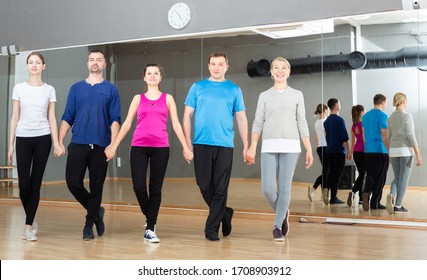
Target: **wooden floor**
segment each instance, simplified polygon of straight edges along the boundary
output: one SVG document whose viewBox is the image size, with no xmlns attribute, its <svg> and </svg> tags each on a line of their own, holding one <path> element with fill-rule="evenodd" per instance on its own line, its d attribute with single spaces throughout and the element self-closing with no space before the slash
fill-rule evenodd
<svg viewBox="0 0 427 280">
<path fill-rule="evenodd" d="M 426 200 L 427 192 L 418 188 L 411 189 L 406 206 L 413 211 L 408 215 L 390 215 L 385 211 L 372 210 L 367 212 L 358 208 L 352 209 L 344 205 L 334 206 L 324 206 L 320 200 L 320 192 L 314 202 L 309 202 L 306 196 L 306 187 L 303 183 L 294 185 L 291 205 L 290 232 L 284 243 L 279 243 L 272 240 L 273 213 L 263 197 L 251 188 L 259 188 L 258 182 L 233 180 L 230 190 L 229 205 L 235 208 L 232 234 L 218 242 L 211 242 L 204 238 L 203 230 L 207 212 L 199 192 L 187 181 L 176 179 L 165 183 L 162 206 L 156 230 L 161 242 L 157 244 L 151 244 L 143 240 L 143 228 L 145 221 L 137 205 L 129 182 L 125 180 L 109 180 L 105 187 L 103 203 L 106 209 L 105 221 L 107 234 L 92 241 L 82 241 L 82 232 L 85 212 L 73 199 L 63 184 L 45 186 L 43 196 L 37 216 L 39 227 L 39 240 L 35 242 L 28 242 L 21 239 L 24 222 L 24 212 L 18 198 L 10 193 L 15 192 L 16 187 L 2 187 L 0 202 L 0 260 L 31 260 L 35 259 L 48 260 L 132 260 L 147 259 L 170 260 L 313 260 L 427 260 L 426 217 L 424 217 L 425 205 L 417 207 L 418 200 Z M 343 200 L 349 191 L 340 189 L 339 195 Z M 404 222 L 412 223 L 407 226 Z M 10 192 L 8 196 L 4 192 Z"/>
<path fill-rule="evenodd" d="M 82 241 L 82 232 L 84 213 L 80 207 L 72 203 L 43 202 L 37 216 L 39 227 L 39 238 L 37 242 L 28 242 L 21 239 L 24 216 L 22 208 L 15 200 L 2 200 L 0 206 L 1 217 L 0 248 L 0 259 L 5 260 L 38 259 L 53 260 L 105 259 L 122 260 L 151 259 L 169 260 L 173 259 L 222 260 L 258 259 L 263 260 L 361 260 L 427 260 L 427 247 L 426 230 L 421 229 L 398 227 L 370 226 L 354 224 L 302 223 L 291 215 L 290 232 L 285 242 L 279 243 L 272 240 L 271 228 L 273 216 L 261 217 L 257 215 L 250 218 L 237 214 L 233 221 L 233 231 L 231 235 L 216 242 L 207 241 L 202 234 L 206 212 L 198 211 L 162 209 L 156 231 L 161 240 L 160 244 L 151 244 L 143 240 L 143 229 L 144 221 L 142 215 L 136 207 L 128 206 L 106 206 L 106 213 L 105 217 L 106 231 L 105 235 L 92 241 Z"/>
</svg>

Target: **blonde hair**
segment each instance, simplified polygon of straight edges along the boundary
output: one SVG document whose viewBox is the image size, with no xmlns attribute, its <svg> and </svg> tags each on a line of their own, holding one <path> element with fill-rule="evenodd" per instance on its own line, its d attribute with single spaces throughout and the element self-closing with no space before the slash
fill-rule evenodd
<svg viewBox="0 0 427 280">
<path fill-rule="evenodd" d="M 282 57 L 276 57 L 271 63 L 271 71 L 273 68 L 273 66 L 275 62 L 280 61 L 285 62 L 285 63 L 289 70 L 291 70 L 291 66 L 288 60 Z"/>
<path fill-rule="evenodd" d="M 407 98 L 407 97 L 404 93 L 400 92 L 398 92 L 394 95 L 393 100 L 393 106 L 397 107 L 403 104 Z"/>
</svg>

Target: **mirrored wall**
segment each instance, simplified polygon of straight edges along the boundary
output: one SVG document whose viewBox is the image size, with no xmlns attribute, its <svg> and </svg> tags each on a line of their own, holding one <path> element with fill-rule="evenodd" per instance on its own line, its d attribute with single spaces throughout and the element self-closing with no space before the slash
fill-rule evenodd
<svg viewBox="0 0 427 280">
<path fill-rule="evenodd" d="M 427 131 L 422 125 L 427 122 L 427 97 L 425 97 L 427 76 L 427 36 L 427 15 L 424 10 L 394 12 L 334 19 L 334 32 L 315 35 L 276 39 L 248 31 L 175 39 L 114 44 L 45 51 L 47 66 L 44 75 L 44 80 L 55 87 L 57 94 L 57 120 L 61 118 L 65 105 L 69 88 L 74 83 L 85 78 L 87 74 L 86 60 L 88 50 L 95 48 L 104 50 L 110 62 L 105 77 L 118 86 L 121 94 L 122 118 L 126 117 L 128 107 L 134 95 L 145 91 L 142 75 L 143 67 L 150 62 L 163 66 L 166 74 L 161 85 L 162 91 L 172 94 L 178 107 L 178 115 L 182 118 L 185 97 L 192 83 L 208 76 L 207 61 L 209 53 L 220 50 L 228 54 L 230 66 L 226 76 L 241 87 L 244 93 L 248 120 L 251 128 L 259 93 L 273 86 L 270 76 L 248 75 L 248 63 L 264 59 L 270 61 L 280 55 L 290 60 L 293 68 L 288 82 L 291 87 L 301 90 L 305 98 L 306 116 L 310 130 L 315 162 L 310 170 L 304 169 L 304 157 L 300 157 L 294 178 L 295 182 L 310 186 L 321 172 L 321 165 L 315 154 L 314 124 L 316 120 L 314 113 L 317 104 L 326 102 L 331 97 L 339 98 L 342 108 L 340 114 L 346 121 L 349 134 L 351 125 L 351 106 L 362 103 L 367 111 L 373 107 L 372 98 L 377 92 L 386 95 L 389 101 L 385 112 L 390 115 L 393 111 L 392 96 L 399 91 L 406 93 L 409 100 L 407 111 L 413 114 L 417 138 L 425 159 L 427 147 L 423 144 Z M 47 166 L 42 196 L 47 199 L 74 200 L 63 183 L 66 157 L 58 159 L 51 157 Z M 1 85 L 3 92 L 10 92 L 8 80 L 16 83 L 26 80 L 25 60 L 28 53 L 24 52 L 12 58 L 0 57 Z M 171 154 L 167 172 L 167 178 L 194 178 L 193 166 L 182 159 L 180 143 L 169 127 Z M 233 172 L 231 177 L 252 180 L 258 185 L 260 176 L 260 164 L 249 167 L 242 162 L 240 139 L 236 132 Z M 130 180 L 129 160 L 130 132 L 119 148 L 120 167 L 116 162 L 110 163 L 108 176 L 113 179 Z M 121 195 L 119 180 L 110 180 L 108 189 L 104 193 L 104 202 L 123 204 L 136 204 L 136 199 L 131 195 Z M 422 188 L 427 187 L 427 165 L 413 168 L 409 185 Z M 190 208 L 193 204 L 202 205 L 201 199 L 184 201 L 178 194 L 166 197 L 163 202 L 173 206 L 181 203 Z M 1 112 L 3 120 L 9 119 L 11 106 L 10 95 L 2 95 Z M 265 201 L 259 188 L 254 194 L 242 190 L 245 196 Z M 17 188 L 6 191 L 2 185 L 2 196 L 18 196 Z M 6 164 L 7 144 L 1 144 L 1 155 L 2 164 Z M 390 167 L 386 184 L 390 184 L 393 173 Z M 109 192 L 115 193 L 115 201 L 108 201 Z M 420 195 L 418 208 L 427 202 Z M 349 62 L 355 52 L 360 52 L 361 56 Z M 7 131 L 7 124 L 2 124 L 1 131 Z M 248 210 L 253 210 L 251 204 L 247 203 Z M 245 188 L 240 184 L 235 188 Z M 51 191 L 54 186 L 56 191 Z"/>
</svg>

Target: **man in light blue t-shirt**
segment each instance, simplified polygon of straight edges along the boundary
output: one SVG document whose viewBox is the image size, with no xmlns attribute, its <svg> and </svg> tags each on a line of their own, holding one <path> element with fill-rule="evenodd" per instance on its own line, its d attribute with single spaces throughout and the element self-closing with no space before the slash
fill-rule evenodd
<svg viewBox="0 0 427 280">
<path fill-rule="evenodd" d="M 362 196 L 362 205 L 364 210 L 367 211 L 370 209 L 386 209 L 386 207 L 380 203 L 383 189 L 386 179 L 389 163 L 388 151 L 389 147 L 387 136 L 387 114 L 383 112 L 386 107 L 386 98 L 383 94 L 378 94 L 373 97 L 374 108 L 362 116 L 362 124 L 364 136 L 364 145 L 366 165 L 366 181 Z"/>
<path fill-rule="evenodd" d="M 210 77 L 193 84 L 188 93 L 185 103 L 183 122 L 184 133 L 188 144 L 194 153 L 194 164 L 196 180 L 205 201 L 209 207 L 209 213 L 205 227 L 205 237 L 212 241 L 219 240 L 218 232 L 221 224 L 223 236 L 228 236 L 231 232 L 231 220 L 234 212 L 232 208 L 226 206 L 233 159 L 234 137 L 233 123 L 235 117 L 243 144 L 243 157 L 245 156 L 248 145 L 248 125 L 242 91 L 239 86 L 230 81 L 225 79 L 225 74 L 228 68 L 228 59 L 224 53 L 214 53 L 209 56 L 208 66 Z M 192 122 L 194 117 L 194 141 L 191 140 Z"/>
</svg>

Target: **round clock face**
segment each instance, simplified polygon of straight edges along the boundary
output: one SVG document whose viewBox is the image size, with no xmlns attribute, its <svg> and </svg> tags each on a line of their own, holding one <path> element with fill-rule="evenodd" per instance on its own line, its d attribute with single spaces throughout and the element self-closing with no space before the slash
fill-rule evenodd
<svg viewBox="0 0 427 280">
<path fill-rule="evenodd" d="M 171 27 L 175 28 L 176 29 L 181 29 L 185 27 L 189 22 L 191 18 L 191 12 L 190 8 L 187 4 L 183 3 L 176 3 L 169 9 L 168 16 L 168 21 Z"/>
</svg>

